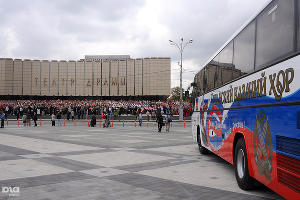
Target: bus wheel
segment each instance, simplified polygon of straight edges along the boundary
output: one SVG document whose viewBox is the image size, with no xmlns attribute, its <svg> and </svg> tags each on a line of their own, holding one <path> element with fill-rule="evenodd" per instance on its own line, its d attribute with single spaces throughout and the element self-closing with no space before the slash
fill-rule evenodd
<svg viewBox="0 0 300 200">
<path fill-rule="evenodd" d="M 206 148 L 201 145 L 201 141 L 199 144 L 198 142 L 199 152 L 204 155 L 205 155 L 209 153 L 209 152 Z"/>
<path fill-rule="evenodd" d="M 201 145 L 200 133 L 200 129 L 198 125 L 197 130 L 197 138 L 199 150 L 200 153 L 204 155 L 209 153 L 209 152 L 206 148 Z"/>
<path fill-rule="evenodd" d="M 241 189 L 246 190 L 250 190 L 254 188 L 254 180 L 249 174 L 248 164 L 247 153 L 244 139 L 242 138 L 240 138 L 237 143 L 236 145 L 235 152 L 234 164 L 235 170 L 235 176 L 238 184 Z"/>
</svg>

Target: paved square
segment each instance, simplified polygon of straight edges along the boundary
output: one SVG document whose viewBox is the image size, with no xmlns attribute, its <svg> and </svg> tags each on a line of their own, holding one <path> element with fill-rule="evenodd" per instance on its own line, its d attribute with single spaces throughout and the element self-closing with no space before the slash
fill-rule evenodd
<svg viewBox="0 0 300 200">
<path fill-rule="evenodd" d="M 149 149 L 148 150 L 158 151 L 163 152 L 179 154 L 188 155 L 199 155 L 199 153 L 198 149 L 196 145 L 193 146 L 189 145 L 180 145 L 178 146 L 173 146 L 157 148 Z"/>
<path fill-rule="evenodd" d="M 107 176 L 116 175 L 127 173 L 128 173 L 128 171 L 115 169 L 113 168 L 100 168 L 100 169 L 84 170 L 80 172 L 95 176 L 99 177 L 103 177 Z"/>
<path fill-rule="evenodd" d="M 147 170 L 138 172 L 140 174 L 161 178 L 191 184 L 209 187 L 214 188 L 242 193 L 249 193 L 242 190 L 238 187 L 235 181 L 234 173 L 229 167 L 225 166 L 221 168 L 215 163 L 205 161 L 201 160 L 200 162 L 196 162 L 187 164 L 173 166 L 167 167 L 151 170 Z M 233 189 L 232 184 L 236 185 Z"/>
<path fill-rule="evenodd" d="M 129 140 L 121 140 L 118 142 L 131 144 L 143 142 L 148 142 L 145 140 L 133 140 L 127 139 Z"/>
<path fill-rule="evenodd" d="M 148 154 L 139 153 L 124 151 L 118 151 L 116 152 L 99 153 L 89 154 L 85 154 L 69 156 L 64 156 L 64 158 L 80 161 L 86 162 L 87 163 L 94 164 L 107 167 L 114 167 L 128 165 L 143 163 L 158 161 L 172 159 L 164 156 L 160 156 Z"/>
<path fill-rule="evenodd" d="M 0 164 L 0 171 L 4 173 L 0 173 L 0 180 L 3 180 L 21 178 L 39 176 L 46 175 L 63 173 L 70 172 L 72 171 L 70 170 L 52 165 L 47 164 L 33 160 L 29 159 L 22 159 L 18 160 L 13 160 L 1 161 Z"/>
<path fill-rule="evenodd" d="M 97 148 L 91 147 L 71 144 L 59 142 L 47 141 L 49 140 L 34 139 L 25 137 L 9 135 L 4 134 L 0 134 L 0 144 L 6 145 L 23 149 L 34 151 L 41 153 L 47 153 L 64 152 L 71 151 L 86 150 L 90 150 L 95 149 Z M 36 131 L 31 133 L 37 133 L 38 134 L 40 132 Z"/>
<path fill-rule="evenodd" d="M 105 129 L 100 127 L 94 128 L 82 126 L 72 127 L 51 127 L 45 123 L 43 127 L 31 127 L 21 128 L 11 127 L 0 130 L 0 187 L 20 186 L 20 193 L 14 197 L 0 191 L 0 199 L 41 200 L 58 199 L 72 200 L 93 199 L 121 200 L 144 199 L 174 200 L 185 199 L 189 200 L 196 199 L 279 199 L 282 198 L 265 187 L 260 187 L 253 191 L 247 192 L 240 190 L 236 183 L 233 167 L 222 159 L 214 155 L 200 155 L 197 146 L 192 140 L 189 123 L 185 129 L 179 124 L 175 124 L 176 128 L 172 128 L 170 133 L 163 132 L 158 135 L 155 124 L 149 124 L 149 128 L 129 126 L 123 128 L 122 123 L 114 122 L 114 128 Z"/>
</svg>

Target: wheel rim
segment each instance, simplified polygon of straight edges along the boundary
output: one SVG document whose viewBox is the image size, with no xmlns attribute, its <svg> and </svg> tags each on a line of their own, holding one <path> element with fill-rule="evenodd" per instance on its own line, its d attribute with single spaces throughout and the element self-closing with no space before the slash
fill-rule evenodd
<svg viewBox="0 0 300 200">
<path fill-rule="evenodd" d="M 243 178 L 245 173 L 245 155 L 243 149 L 239 149 L 237 156 L 237 170 L 239 178 Z"/>
</svg>

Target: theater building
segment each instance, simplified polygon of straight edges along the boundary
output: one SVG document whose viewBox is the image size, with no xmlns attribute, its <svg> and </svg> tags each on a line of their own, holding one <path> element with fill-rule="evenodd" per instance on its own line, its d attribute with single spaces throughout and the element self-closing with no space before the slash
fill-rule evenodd
<svg viewBox="0 0 300 200">
<path fill-rule="evenodd" d="M 131 59 L 128 55 L 113 55 L 109 56 L 87 56 L 79 61 L 51 60 L 37 60 L 0 58 L 0 97 L 3 99 L 16 99 L 25 98 L 34 99 L 49 98 L 53 99 L 58 98 L 62 99 L 83 98 L 118 99 L 165 99 L 170 95 L 171 85 L 171 67 L 170 58 L 164 58 L 160 57 Z"/>
</svg>

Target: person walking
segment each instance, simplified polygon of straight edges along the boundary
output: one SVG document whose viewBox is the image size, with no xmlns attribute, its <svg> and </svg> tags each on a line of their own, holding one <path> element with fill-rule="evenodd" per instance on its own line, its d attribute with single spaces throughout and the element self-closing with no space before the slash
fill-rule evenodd
<svg viewBox="0 0 300 200">
<path fill-rule="evenodd" d="M 150 119 L 150 113 L 148 109 L 146 113 L 147 119 L 148 122 Z"/>
<path fill-rule="evenodd" d="M 106 128 L 107 122 L 107 117 L 108 119 L 106 111 L 103 111 L 102 115 L 103 123 L 103 128 Z"/>
<path fill-rule="evenodd" d="M 35 111 L 33 117 L 34 124 L 35 128 L 37 125 L 37 113 Z"/>
<path fill-rule="evenodd" d="M 112 111 L 112 107 L 109 107 L 108 109 L 109 119 L 112 119 L 113 112 Z"/>
<path fill-rule="evenodd" d="M 23 116 L 23 107 L 21 106 L 19 110 L 20 110 L 20 116 Z"/>
<path fill-rule="evenodd" d="M 61 112 L 58 112 L 56 119 L 57 117 L 57 126 L 61 126 L 61 119 L 62 117 Z"/>
<path fill-rule="evenodd" d="M 31 115 L 29 109 L 28 110 L 26 117 L 26 126 L 31 126 Z"/>
<path fill-rule="evenodd" d="M 72 108 L 71 114 L 72 122 L 74 119 L 74 114 L 75 114 L 73 109 Z"/>
<path fill-rule="evenodd" d="M 159 109 L 158 108 L 157 113 L 156 119 L 157 118 L 156 120 L 158 124 L 158 132 L 162 132 L 161 131 L 163 124 L 163 117 L 161 113 L 161 110 Z"/>
<path fill-rule="evenodd" d="M 143 117 L 142 116 L 142 112 L 140 112 L 138 116 L 139 118 L 139 126 L 142 127 L 142 123 Z"/>
<path fill-rule="evenodd" d="M 24 113 L 22 117 L 23 125 L 23 127 L 26 127 L 26 123 L 27 119 L 26 120 L 27 117 L 25 113 Z"/>
<path fill-rule="evenodd" d="M 171 121 L 172 123 L 172 119 L 170 114 L 167 114 L 166 119 L 166 132 L 169 132 L 170 126 Z"/>
<path fill-rule="evenodd" d="M 15 115 L 16 115 L 17 120 L 19 120 L 20 116 L 19 108 L 17 108 L 16 111 Z"/>
<path fill-rule="evenodd" d="M 67 113 L 67 119 L 69 122 L 70 118 L 70 114 L 71 114 L 68 110 Z"/>
<path fill-rule="evenodd" d="M 3 112 L 1 112 L 1 128 L 5 128 L 4 127 L 5 113 Z"/>
<path fill-rule="evenodd" d="M 172 120 L 170 109 L 168 105 L 167 107 L 166 112 L 167 116 L 166 114 L 166 132 L 169 132 L 170 126 L 170 122 L 171 124 Z"/>
<path fill-rule="evenodd" d="M 109 113 L 105 113 L 105 126 L 106 128 L 110 127 L 110 122 Z"/>
<path fill-rule="evenodd" d="M 91 120 L 91 124 L 90 122 L 91 126 L 91 127 L 95 127 L 96 125 L 96 118 L 95 114 L 93 114 Z"/>
<path fill-rule="evenodd" d="M 52 113 L 51 118 L 52 126 L 55 126 L 55 115 L 56 114 Z"/>
</svg>

